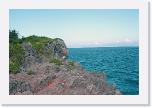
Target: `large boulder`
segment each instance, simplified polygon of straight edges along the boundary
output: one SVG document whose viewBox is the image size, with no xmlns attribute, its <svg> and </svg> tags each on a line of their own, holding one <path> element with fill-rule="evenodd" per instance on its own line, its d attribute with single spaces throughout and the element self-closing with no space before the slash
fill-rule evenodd
<svg viewBox="0 0 152 108">
<path fill-rule="evenodd" d="M 47 50 L 51 49 L 51 52 L 53 55 L 54 56 L 61 59 L 65 59 L 68 55 L 68 51 L 66 46 L 63 40 L 59 38 L 56 38 L 56 40 L 55 38 L 53 42 L 49 42 L 46 46 L 45 49 Z"/>
<path fill-rule="evenodd" d="M 49 56 L 47 56 L 43 55 L 43 56 L 37 53 L 37 51 L 32 45 L 30 42 L 26 42 L 22 43 L 22 48 L 23 48 L 25 53 L 23 59 L 24 57 L 23 62 L 21 69 L 21 72 L 29 72 L 31 71 L 35 73 L 37 70 L 37 64 L 42 64 L 40 63 L 45 62 L 51 58 L 55 58 L 64 60 L 67 57 L 68 53 L 67 48 L 63 40 L 59 38 L 55 38 L 57 39 L 53 39 L 53 41 L 49 42 L 48 43 L 43 45 L 44 47 L 43 46 L 44 50 L 43 48 L 43 54 L 49 54 Z M 50 53 L 47 52 L 52 52 Z"/>
<path fill-rule="evenodd" d="M 23 48 L 25 53 L 24 54 L 23 59 L 24 57 L 23 62 L 21 69 L 21 72 L 28 72 L 32 70 L 33 72 L 36 71 L 35 65 L 38 63 L 42 63 L 42 60 L 36 52 L 37 51 L 33 48 L 31 43 L 30 42 L 26 42 L 22 44 L 22 48 Z"/>
</svg>

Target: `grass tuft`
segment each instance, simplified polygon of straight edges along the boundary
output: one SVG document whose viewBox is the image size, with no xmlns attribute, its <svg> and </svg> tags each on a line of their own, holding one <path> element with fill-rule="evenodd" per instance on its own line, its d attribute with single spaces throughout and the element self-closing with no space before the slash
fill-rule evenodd
<svg viewBox="0 0 152 108">
<path fill-rule="evenodd" d="M 62 60 L 61 60 L 54 58 L 51 60 L 50 59 L 50 63 L 54 63 L 54 64 L 59 66 L 62 65 L 63 65 L 63 64 Z"/>
</svg>

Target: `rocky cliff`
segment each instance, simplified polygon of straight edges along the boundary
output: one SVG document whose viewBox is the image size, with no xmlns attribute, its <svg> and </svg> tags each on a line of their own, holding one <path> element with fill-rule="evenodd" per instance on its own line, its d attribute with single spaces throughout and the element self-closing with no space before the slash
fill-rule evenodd
<svg viewBox="0 0 152 108">
<path fill-rule="evenodd" d="M 104 74 L 100 73 L 95 73 L 87 72 L 79 63 L 72 61 L 70 61 L 66 60 L 66 59 L 68 55 L 68 51 L 65 44 L 63 40 L 58 38 L 54 39 L 46 38 L 47 37 L 42 37 L 30 36 L 32 37 L 25 38 L 20 40 L 19 42 L 10 44 L 10 55 L 9 59 L 10 68 L 9 73 L 10 71 L 9 80 L 9 94 L 12 95 L 114 95 L 121 94 L 114 86 L 107 84 L 106 79 Z"/>
</svg>

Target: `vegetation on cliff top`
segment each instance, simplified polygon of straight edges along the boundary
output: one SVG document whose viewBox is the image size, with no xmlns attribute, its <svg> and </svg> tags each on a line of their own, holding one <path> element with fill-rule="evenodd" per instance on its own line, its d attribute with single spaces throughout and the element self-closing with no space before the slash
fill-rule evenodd
<svg viewBox="0 0 152 108">
<path fill-rule="evenodd" d="M 17 32 L 14 30 L 10 31 L 12 30 L 9 30 L 9 72 L 15 74 L 19 72 L 20 71 L 20 67 L 22 63 L 24 52 L 24 51 L 21 45 L 22 41 L 21 43 L 21 39 L 18 38 L 18 32 Z"/>
<path fill-rule="evenodd" d="M 48 56 L 45 54 L 49 54 L 45 52 L 44 53 L 44 48 L 47 43 L 49 43 L 53 42 L 54 39 L 53 39 L 46 37 L 39 37 L 35 35 L 30 36 L 25 38 L 22 38 L 23 42 L 30 42 L 31 43 L 33 48 L 37 51 L 37 54 L 42 55 Z M 51 52 L 48 53 L 51 54 Z"/>
<path fill-rule="evenodd" d="M 26 37 L 19 38 L 19 33 L 15 30 L 9 30 L 9 72 L 15 74 L 19 73 L 21 65 L 22 65 L 23 61 L 24 57 L 23 59 L 25 53 L 23 47 L 22 48 L 22 43 L 27 42 L 31 43 L 33 48 L 37 51 L 36 52 L 39 56 L 43 56 L 47 57 L 51 55 L 51 51 L 48 51 L 47 54 L 44 50 L 45 45 L 47 45 L 47 43 L 50 43 L 54 41 L 56 39 L 53 39 L 43 36 L 40 37 L 40 36 L 33 35 L 25 38 Z M 61 65 L 62 64 L 61 61 L 57 60 L 58 59 L 53 59 L 53 61 L 51 61 L 57 65 Z"/>
</svg>

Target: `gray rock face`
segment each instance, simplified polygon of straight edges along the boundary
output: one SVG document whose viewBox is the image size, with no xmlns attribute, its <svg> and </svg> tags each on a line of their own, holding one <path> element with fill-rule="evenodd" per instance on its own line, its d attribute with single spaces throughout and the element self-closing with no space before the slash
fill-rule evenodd
<svg viewBox="0 0 152 108">
<path fill-rule="evenodd" d="M 34 48 L 33 48 L 31 43 L 27 42 L 28 43 L 23 43 L 22 46 L 25 52 L 25 53 L 22 66 L 21 68 L 21 72 L 27 72 L 32 70 L 34 73 L 36 70 L 36 64 L 41 64 L 41 63 L 46 61 L 44 60 L 48 58 L 43 58 L 39 56 Z M 59 59 L 63 59 L 62 60 L 66 58 L 68 54 L 67 48 L 63 40 L 58 38 L 57 38 L 52 41 L 54 42 L 47 43 L 47 44 L 44 48 L 44 52 L 46 52 L 46 53 L 50 51 L 51 53 L 50 57 L 52 56 Z"/>
<path fill-rule="evenodd" d="M 22 46 L 25 51 L 25 53 L 24 57 L 35 57 L 36 55 L 36 51 L 32 48 L 32 44 L 29 42 L 25 43 L 23 43 Z"/>
<path fill-rule="evenodd" d="M 51 49 L 53 55 L 58 58 L 63 59 L 65 59 L 67 57 L 68 53 L 67 48 L 63 40 L 58 38 L 57 38 L 52 42 L 48 43 L 46 47 L 45 46 L 46 50 L 50 50 Z"/>
<path fill-rule="evenodd" d="M 25 53 L 22 66 L 21 69 L 22 72 L 27 72 L 33 70 L 34 73 L 35 70 L 35 66 L 34 65 L 38 63 L 42 63 L 42 60 L 36 52 L 36 50 L 32 47 L 31 43 L 27 42 L 29 43 L 23 43 L 22 46 L 24 50 Z"/>
</svg>

